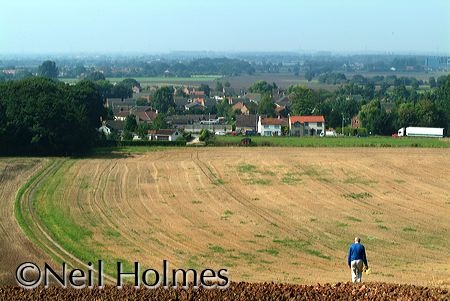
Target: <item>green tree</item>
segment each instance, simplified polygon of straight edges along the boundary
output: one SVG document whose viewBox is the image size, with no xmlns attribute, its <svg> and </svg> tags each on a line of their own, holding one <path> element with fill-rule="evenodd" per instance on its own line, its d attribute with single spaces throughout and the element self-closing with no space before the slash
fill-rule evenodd
<svg viewBox="0 0 450 301">
<path fill-rule="evenodd" d="M 199 88 L 199 90 L 204 92 L 205 94 L 205 95 L 209 97 L 210 95 L 210 89 L 209 85 L 205 84 L 202 83 Z"/>
<path fill-rule="evenodd" d="M 149 103 L 147 99 L 143 98 L 140 98 L 136 100 L 136 106 L 147 106 Z"/>
<path fill-rule="evenodd" d="M 411 82 L 411 86 L 413 90 L 417 90 L 419 87 L 419 81 L 417 79 L 413 78 L 412 78 Z"/>
<path fill-rule="evenodd" d="M 85 73 L 86 72 L 86 68 L 82 65 L 78 65 L 74 68 L 73 73 L 74 75 L 78 77 Z"/>
<path fill-rule="evenodd" d="M 122 101 L 126 98 L 132 97 L 133 93 L 132 89 L 128 84 L 121 82 L 113 86 L 112 91 L 113 98 L 114 97 L 121 98 Z"/>
<path fill-rule="evenodd" d="M 203 129 L 200 131 L 199 140 L 202 141 L 203 141 L 207 143 L 207 144 L 213 141 L 214 139 L 214 134 L 207 129 Z"/>
<path fill-rule="evenodd" d="M 136 116 L 132 114 L 128 116 L 127 115 L 125 122 L 124 130 L 129 132 L 133 132 L 136 131 L 138 124 L 137 126 Z"/>
<path fill-rule="evenodd" d="M 58 75 L 58 69 L 55 62 L 54 61 L 46 60 L 48 61 L 44 61 L 38 68 L 38 75 L 47 78 L 52 79 L 56 79 Z"/>
<path fill-rule="evenodd" d="M 276 87 L 275 86 L 270 84 L 265 81 L 261 80 L 254 83 L 248 88 L 249 92 L 254 93 L 259 93 L 263 94 L 265 93 L 269 93 L 271 94 Z"/>
<path fill-rule="evenodd" d="M 99 80 L 94 82 L 96 88 L 98 93 L 100 94 L 103 100 L 103 102 L 106 102 L 107 98 L 112 96 L 113 85 L 108 81 L 106 80 Z"/>
<path fill-rule="evenodd" d="M 442 123 L 446 124 L 447 129 L 447 134 L 450 133 L 450 75 L 446 76 L 446 80 L 442 83 L 437 92 L 437 96 L 436 103 L 438 110 L 444 114 L 446 121 L 446 123 L 444 122 Z"/>
<path fill-rule="evenodd" d="M 388 113 L 382 108 L 379 100 L 373 100 L 367 104 L 362 106 L 360 111 L 358 115 L 360 120 L 363 127 L 373 134 L 385 135 L 389 135 L 394 132 L 394 118 L 393 114 Z"/>
<path fill-rule="evenodd" d="M 33 74 L 26 69 L 18 69 L 14 75 L 14 79 L 17 80 L 19 80 L 29 78 L 33 76 Z"/>
<path fill-rule="evenodd" d="M 148 131 L 150 128 L 149 124 L 145 123 L 140 123 L 137 127 L 136 132 L 140 138 L 144 140 L 148 140 Z"/>
<path fill-rule="evenodd" d="M 439 109 L 435 103 L 428 99 L 420 99 L 416 106 L 417 125 L 427 127 L 446 127 L 446 121 L 445 112 Z"/>
<path fill-rule="evenodd" d="M 437 84 L 436 85 L 436 81 L 434 77 L 430 77 L 429 80 L 429 84 L 430 88 L 435 88 Z"/>
<path fill-rule="evenodd" d="M 223 90 L 223 86 L 222 82 L 218 81 L 216 81 L 216 84 L 215 89 L 216 93 L 218 92 L 222 92 Z"/>
<path fill-rule="evenodd" d="M 308 88 L 300 86 L 291 86 L 288 91 L 289 93 L 289 97 L 291 104 L 291 110 L 294 115 L 311 115 L 318 111 L 318 98 L 314 91 Z"/>
<path fill-rule="evenodd" d="M 151 125 L 151 129 L 156 130 L 163 129 L 167 129 L 168 127 L 168 125 L 166 121 L 165 115 L 161 113 L 159 113 L 152 122 Z"/>
<path fill-rule="evenodd" d="M 258 108 L 257 110 L 258 114 L 262 115 L 266 115 L 270 117 L 276 116 L 275 115 L 275 108 L 276 106 L 272 98 L 272 95 L 267 93 L 261 97 L 261 99 L 258 104 Z"/>
<path fill-rule="evenodd" d="M 448 78 L 448 76 L 442 75 L 437 78 L 436 85 L 438 88 L 442 88 L 445 84 Z"/>
<path fill-rule="evenodd" d="M 18 155 L 22 154 L 35 155 L 68 155 L 86 152 L 93 146 L 98 136 L 97 128 L 104 111 L 101 99 L 92 83 L 86 83 L 82 82 L 72 86 L 41 77 L 35 77 L 23 80 L 7 82 L 0 85 L 0 142 L 0 153 Z"/>
<path fill-rule="evenodd" d="M 393 99 L 396 100 L 403 101 L 408 99 L 409 95 L 409 93 L 404 84 L 399 84 L 395 86 L 393 92 Z"/>
<path fill-rule="evenodd" d="M 89 125 L 92 127 L 98 128 L 101 124 L 101 119 L 105 119 L 107 114 L 106 110 L 103 104 L 103 100 L 101 96 L 98 92 L 96 87 L 94 83 L 90 81 L 83 80 L 72 86 L 68 86 L 72 97 L 75 104 L 78 105 L 86 110 L 86 114 L 90 122 Z"/>
<path fill-rule="evenodd" d="M 174 92 L 174 91 L 173 87 L 166 86 L 158 89 L 156 91 L 153 98 L 152 102 L 154 109 L 158 110 L 161 113 L 166 114 L 171 107 L 174 108 L 176 107 L 173 96 Z"/>
<path fill-rule="evenodd" d="M 398 109 L 397 115 L 398 113 L 397 126 L 398 128 L 402 127 L 411 126 L 416 126 L 417 124 L 417 115 L 413 103 L 409 102 L 405 103 L 401 103 Z"/>
<path fill-rule="evenodd" d="M 312 82 L 310 81 L 314 78 L 315 74 L 313 71 L 309 70 L 307 71 L 306 71 L 304 75 L 305 78 L 308 82 Z"/>
<path fill-rule="evenodd" d="M 135 79 L 131 78 L 127 78 L 121 81 L 122 84 L 127 86 L 131 88 L 132 89 L 134 87 L 139 87 L 139 88 L 141 87 L 140 82 L 139 82 Z"/>
<path fill-rule="evenodd" d="M 218 102 L 216 106 L 217 111 L 217 115 L 220 117 L 225 117 L 225 119 L 229 122 L 231 122 L 233 118 L 233 114 L 232 107 L 229 103 L 227 99 L 225 99 L 223 100 Z"/>
<path fill-rule="evenodd" d="M 95 71 L 88 74 L 85 79 L 93 81 L 102 81 L 106 80 L 106 79 L 103 73 L 99 71 Z"/>
<path fill-rule="evenodd" d="M 124 130 L 122 134 L 122 139 L 125 140 L 132 140 L 133 136 L 131 132 L 127 130 Z"/>
</svg>

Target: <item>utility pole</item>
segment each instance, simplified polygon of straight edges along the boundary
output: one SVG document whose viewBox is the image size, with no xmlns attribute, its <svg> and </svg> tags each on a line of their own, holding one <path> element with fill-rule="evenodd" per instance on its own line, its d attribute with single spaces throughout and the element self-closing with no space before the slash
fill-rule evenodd
<svg viewBox="0 0 450 301">
<path fill-rule="evenodd" d="M 344 135 L 344 113 L 342 113 L 342 121 L 341 134 Z"/>
</svg>

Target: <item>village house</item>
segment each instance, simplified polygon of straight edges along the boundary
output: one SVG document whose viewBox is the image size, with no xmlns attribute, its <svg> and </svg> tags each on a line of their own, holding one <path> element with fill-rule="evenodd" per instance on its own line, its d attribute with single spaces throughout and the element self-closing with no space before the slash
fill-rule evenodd
<svg viewBox="0 0 450 301">
<path fill-rule="evenodd" d="M 283 132 L 282 131 L 282 127 L 288 125 L 288 121 L 286 119 L 280 118 L 273 118 L 263 117 L 259 116 L 258 123 L 258 133 L 262 136 L 281 136 Z"/>
<path fill-rule="evenodd" d="M 148 139 L 152 141 L 175 141 L 180 137 L 182 136 L 181 132 L 175 129 L 162 129 L 158 130 L 149 130 L 148 133 Z"/>
<path fill-rule="evenodd" d="M 151 109 L 153 108 L 149 107 L 134 107 L 131 111 L 131 113 L 135 115 L 138 123 L 144 122 L 145 123 L 150 123 L 155 119 L 158 114 L 158 112 Z"/>
<path fill-rule="evenodd" d="M 289 132 L 290 136 L 318 136 L 325 131 L 325 121 L 324 116 L 320 115 L 321 116 L 289 116 Z"/>
<path fill-rule="evenodd" d="M 189 102 L 188 99 L 182 96 L 175 96 L 174 99 L 175 106 L 176 110 L 185 110 L 185 104 L 186 106 Z"/>
<path fill-rule="evenodd" d="M 138 86 L 133 86 L 132 89 L 133 93 L 136 94 L 137 94 L 141 92 L 141 88 Z"/>
<path fill-rule="evenodd" d="M 351 123 L 351 127 L 354 129 L 360 128 L 360 123 L 359 119 L 357 115 L 356 114 L 353 118 L 352 116 Z"/>
<path fill-rule="evenodd" d="M 248 115 L 250 112 L 246 105 L 242 102 L 235 103 L 232 107 L 233 112 L 238 111 L 242 114 L 244 115 Z"/>
<path fill-rule="evenodd" d="M 103 135 L 107 136 L 111 135 L 111 128 L 110 128 L 107 126 L 105 121 L 103 121 L 102 124 L 103 125 L 99 128 L 98 129 L 99 132 L 105 134 Z"/>
<path fill-rule="evenodd" d="M 158 113 L 159 112 L 152 110 L 153 109 L 149 106 L 134 106 L 133 108 L 127 109 L 119 108 L 121 109 L 115 109 L 113 110 L 114 120 L 121 121 L 125 121 L 127 117 L 131 115 L 135 115 L 136 117 L 136 121 L 138 124 L 142 122 L 147 123 L 151 123 L 156 117 Z"/>
<path fill-rule="evenodd" d="M 110 132 L 115 132 L 120 134 L 124 131 L 125 123 L 124 121 L 114 120 L 107 120 L 105 123 L 107 128 L 111 129 L 110 130 Z"/>
<path fill-rule="evenodd" d="M 276 105 L 275 110 L 276 115 L 280 117 L 287 117 L 289 113 L 289 112 L 286 106 L 281 106 L 283 105 L 274 104 Z"/>
<path fill-rule="evenodd" d="M 128 108 L 136 106 L 136 99 L 131 98 L 127 98 L 122 100 L 121 98 L 107 98 L 106 103 L 106 107 L 108 108 L 115 109 L 127 107 Z"/>
<path fill-rule="evenodd" d="M 262 95 L 259 93 L 247 93 L 243 96 L 251 102 L 258 104 L 260 102 L 261 98 Z"/>
<path fill-rule="evenodd" d="M 190 102 L 185 105 L 185 110 L 188 111 L 196 109 L 204 109 L 204 107 L 201 103 L 197 102 L 193 101 L 195 102 Z"/>
<path fill-rule="evenodd" d="M 197 88 L 193 87 L 183 87 L 181 91 L 186 95 L 189 96 L 200 97 L 204 98 L 205 96 L 205 92 L 202 90 L 198 90 Z"/>
<path fill-rule="evenodd" d="M 125 121 L 127 116 L 131 115 L 129 110 L 117 109 L 118 110 L 113 110 L 114 118 L 114 120 L 123 121 Z"/>
<path fill-rule="evenodd" d="M 248 132 L 256 133 L 257 131 L 258 122 L 258 118 L 256 115 L 252 114 L 250 115 L 237 115 L 236 118 L 236 132 L 244 133 L 244 134 Z"/>
</svg>

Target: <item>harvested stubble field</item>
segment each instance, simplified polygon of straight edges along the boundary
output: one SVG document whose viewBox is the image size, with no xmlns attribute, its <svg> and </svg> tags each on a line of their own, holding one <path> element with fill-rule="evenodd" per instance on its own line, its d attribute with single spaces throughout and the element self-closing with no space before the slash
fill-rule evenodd
<svg viewBox="0 0 450 301">
<path fill-rule="evenodd" d="M 136 154 L 119 154 L 113 158 L 69 159 L 54 159 L 35 180 L 30 182 L 18 206 L 22 225 L 34 241 L 58 262 L 64 260 L 75 266 L 100 259 L 105 261 L 105 272 L 114 277 L 116 261 L 123 261 L 130 270 L 133 261 L 139 261 L 143 267 L 161 269 L 162 260 L 167 259 L 173 268 L 229 268 L 231 281 L 263 282 L 268 281 L 307 284 L 347 281 L 350 277 L 346 262 L 347 249 L 353 237 L 359 234 L 366 246 L 372 273 L 364 276 L 364 280 L 432 286 L 450 284 L 449 244 L 450 240 L 450 169 L 448 165 L 449 149 L 318 148 L 215 148 L 186 148 Z M 252 290 L 265 287 L 257 284 Z"/>
<path fill-rule="evenodd" d="M 14 271 L 20 263 L 31 260 L 37 263 L 42 263 L 45 261 L 51 262 L 49 258 L 35 246 L 30 241 L 22 231 L 16 221 L 14 214 L 14 202 L 18 191 L 25 182 L 45 164 L 46 159 L 35 159 L 9 158 L 0 160 L 0 256 L 0 285 L 9 284 L 15 284 Z"/>
</svg>

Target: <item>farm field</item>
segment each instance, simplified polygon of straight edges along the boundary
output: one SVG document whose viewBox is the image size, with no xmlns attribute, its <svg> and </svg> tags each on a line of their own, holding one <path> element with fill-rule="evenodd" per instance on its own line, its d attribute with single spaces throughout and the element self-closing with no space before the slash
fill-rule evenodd
<svg viewBox="0 0 450 301">
<path fill-rule="evenodd" d="M 50 258 L 43 253 L 35 246 L 31 242 L 22 231 L 16 221 L 14 214 L 14 203 L 17 192 L 24 183 L 46 163 L 44 159 L 4 158 L 0 160 L 0 234 L 1 238 L 0 243 L 0 285 L 10 284 L 11 285 L 16 283 L 14 277 L 15 270 L 20 263 L 32 260 L 37 263 L 41 263 L 45 261 L 50 262 Z"/>
<path fill-rule="evenodd" d="M 435 139 L 435 138 L 411 137 L 394 138 L 385 136 L 357 137 L 300 137 L 281 137 L 259 136 L 248 136 L 256 146 L 311 147 L 416 147 L 439 148 L 446 148 L 450 147 L 450 140 L 447 138 Z M 216 136 L 213 144 L 219 146 L 228 146 L 239 145 L 244 136 Z"/>
<path fill-rule="evenodd" d="M 189 77 L 132 77 L 141 83 L 142 86 L 157 85 L 192 85 L 197 86 L 202 83 L 207 84 L 214 89 L 216 79 L 224 83 L 228 81 L 237 93 L 242 89 L 248 89 L 254 82 L 262 80 L 272 83 L 274 82 L 281 88 L 286 89 L 292 85 L 302 85 L 312 89 L 322 89 L 330 91 L 336 91 L 341 85 L 335 85 L 319 83 L 316 78 L 308 82 L 303 75 L 296 76 L 291 73 L 279 73 L 277 74 L 258 73 L 251 75 L 241 75 L 232 77 L 217 75 L 201 75 Z M 354 75 L 359 74 L 369 78 L 380 75 L 384 76 L 395 75 L 398 77 L 414 77 L 426 81 L 432 76 L 436 78 L 442 75 L 446 75 L 449 73 L 441 72 L 414 72 L 416 73 L 406 72 L 383 73 L 377 72 L 358 72 L 354 73 L 344 73 L 350 80 Z M 72 83 L 79 80 L 75 78 L 60 78 L 60 80 L 68 83 Z M 111 77 L 106 79 L 112 82 L 119 82 L 125 78 Z"/>
<path fill-rule="evenodd" d="M 204 83 L 212 85 L 216 79 L 220 79 L 222 77 L 219 75 L 215 76 L 203 75 L 205 76 L 199 75 L 200 76 L 184 77 L 131 77 L 138 81 L 142 86 L 155 85 L 177 85 L 175 84 L 184 85 L 199 85 L 202 83 Z M 112 77 L 105 78 L 113 83 L 122 81 L 126 77 L 122 78 Z M 59 80 L 69 83 L 73 83 L 79 80 L 75 78 L 62 78 Z"/>
<path fill-rule="evenodd" d="M 214 148 L 182 148 L 138 154 L 131 154 L 105 159 L 57 159 L 45 169 L 45 176 L 29 185 L 34 192 L 21 199 L 21 204 L 29 202 L 33 206 L 22 206 L 24 224 L 34 215 L 50 239 L 30 231 L 33 240 L 53 250 L 53 256 L 73 263 L 104 260 L 106 273 L 112 274 L 119 259 L 130 269 L 132 261 L 139 261 L 143 266 L 161 268 L 162 260 L 167 259 L 174 268 L 229 268 L 231 281 L 263 282 L 268 281 L 302 284 L 348 281 L 350 276 L 346 263 L 347 249 L 355 235 L 360 235 L 366 247 L 372 273 L 363 280 L 426 285 L 449 285 L 450 201 L 450 170 L 447 166 L 450 149 L 399 148 Z M 52 243 L 59 245 L 51 248 Z"/>
</svg>

